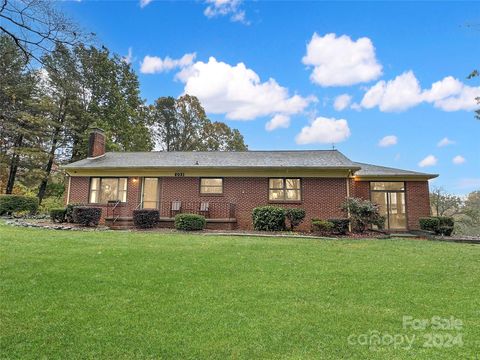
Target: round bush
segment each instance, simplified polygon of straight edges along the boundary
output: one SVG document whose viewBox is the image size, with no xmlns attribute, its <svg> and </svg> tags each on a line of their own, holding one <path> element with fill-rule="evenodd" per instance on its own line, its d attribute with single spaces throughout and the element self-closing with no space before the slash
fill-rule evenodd
<svg viewBox="0 0 480 360">
<path fill-rule="evenodd" d="M 327 220 L 333 224 L 332 232 L 335 234 L 342 235 L 344 235 L 348 233 L 349 227 L 350 222 L 349 219 L 345 219 L 339 218 L 341 219 L 329 219 Z"/>
<path fill-rule="evenodd" d="M 300 208 L 291 208 L 286 210 L 286 217 L 289 221 L 290 225 L 290 229 L 293 230 L 294 228 L 295 227 L 300 225 L 303 221 L 306 215 L 306 211 L 304 209 Z"/>
<path fill-rule="evenodd" d="M 14 195 L 0 195 L 0 215 L 9 214 L 13 214 L 15 213 L 27 211 L 31 213 L 35 213 L 39 206 L 37 197 L 28 196 Z"/>
<path fill-rule="evenodd" d="M 62 208 L 55 208 L 50 210 L 50 217 L 53 223 L 54 222 L 62 223 L 65 221 L 65 217 L 66 209 Z"/>
<path fill-rule="evenodd" d="M 74 207 L 81 206 L 83 206 L 83 204 L 77 203 L 73 203 L 66 205 L 65 212 L 65 221 L 69 223 L 74 223 L 73 212 Z"/>
<path fill-rule="evenodd" d="M 101 217 L 102 209 L 97 207 L 75 206 L 73 209 L 73 216 L 74 222 L 84 226 L 94 226 L 98 225 Z"/>
<path fill-rule="evenodd" d="M 429 231 L 436 232 L 440 225 L 440 220 L 436 217 L 427 217 L 423 218 L 420 218 L 419 221 L 420 228 L 423 230 Z"/>
<path fill-rule="evenodd" d="M 133 217 L 134 225 L 139 228 L 152 228 L 157 224 L 159 223 L 160 219 L 159 211 L 155 209 L 141 209 L 137 210 L 133 210 Z"/>
<path fill-rule="evenodd" d="M 334 227 L 334 223 L 330 222 L 332 221 L 317 219 L 312 219 L 312 232 L 314 232 L 322 234 L 329 234 L 333 232 Z"/>
<path fill-rule="evenodd" d="M 193 214 L 177 214 L 175 217 L 175 227 L 177 230 L 192 231 L 199 230 L 203 230 L 206 225 L 206 221 L 204 216 Z"/>
<path fill-rule="evenodd" d="M 262 206 L 254 209 L 252 214 L 254 229 L 261 231 L 281 231 L 285 230 L 285 220 L 286 212 L 284 208 L 277 207 L 271 206 Z"/>
</svg>

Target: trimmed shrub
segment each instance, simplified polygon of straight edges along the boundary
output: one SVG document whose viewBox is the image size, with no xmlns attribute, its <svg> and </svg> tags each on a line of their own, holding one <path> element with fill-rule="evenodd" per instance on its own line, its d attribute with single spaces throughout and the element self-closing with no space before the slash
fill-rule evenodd
<svg viewBox="0 0 480 360">
<path fill-rule="evenodd" d="M 419 221 L 420 229 L 428 231 L 437 232 L 438 229 L 440 225 L 440 220 L 436 217 L 426 217 L 424 218 L 420 218 Z"/>
<path fill-rule="evenodd" d="M 73 209 L 73 216 L 74 222 L 84 226 L 94 226 L 98 225 L 101 217 L 102 209 L 97 207 L 75 206 Z"/>
<path fill-rule="evenodd" d="M 354 231 L 362 233 L 363 232 L 372 225 L 376 225 L 379 229 L 383 229 L 385 224 L 385 217 L 380 214 L 380 210 L 379 205 L 374 203 L 370 201 L 359 198 L 350 197 L 346 199 L 342 206 L 342 210 L 347 214 L 349 214 L 352 225 Z"/>
<path fill-rule="evenodd" d="M 51 209 L 57 209 L 64 208 L 64 200 L 63 198 L 51 197 L 47 197 L 42 200 L 42 202 L 38 209 L 38 213 L 43 214 L 49 214 Z"/>
<path fill-rule="evenodd" d="M 72 203 L 67 205 L 66 204 L 65 213 L 65 221 L 69 223 L 74 223 L 73 211 L 74 207 L 81 206 L 83 205 L 79 203 Z"/>
<path fill-rule="evenodd" d="M 332 234 L 333 233 L 339 235 L 346 235 L 349 229 L 350 220 L 348 219 L 329 219 L 327 220 L 333 224 Z"/>
<path fill-rule="evenodd" d="M 12 195 L 0 195 L 0 215 L 8 214 L 12 214 L 20 212 L 24 212 L 27 211 L 31 213 L 35 213 L 39 206 L 37 198 L 32 196 Z"/>
<path fill-rule="evenodd" d="M 175 217 L 175 227 L 177 230 L 190 231 L 202 230 L 206 227 L 206 222 L 205 217 L 201 215 L 184 213 L 185 214 L 177 214 Z"/>
<path fill-rule="evenodd" d="M 312 232 L 323 234 L 328 234 L 332 233 L 334 228 L 334 224 L 331 221 L 318 219 L 312 219 Z"/>
<path fill-rule="evenodd" d="M 253 209 L 252 215 L 254 228 L 255 230 L 264 231 L 281 231 L 285 230 L 285 222 L 286 210 L 283 208 L 272 206 L 261 206 Z"/>
<path fill-rule="evenodd" d="M 451 217 L 429 217 L 425 218 L 420 218 L 419 220 L 420 228 L 423 230 L 431 231 L 438 235 L 449 236 L 453 233 L 454 227 L 454 219 Z"/>
<path fill-rule="evenodd" d="M 290 230 L 294 230 L 294 227 L 299 226 L 303 221 L 307 212 L 304 209 L 300 208 L 290 208 L 286 210 L 285 215 L 288 220 L 290 224 Z"/>
<path fill-rule="evenodd" d="M 55 208 L 50 210 L 50 217 L 53 223 L 54 222 L 62 223 L 65 221 L 65 217 L 66 209 L 64 208 Z"/>
<path fill-rule="evenodd" d="M 133 221 L 135 226 L 139 228 L 153 228 L 160 220 L 159 210 L 153 209 L 141 209 L 137 210 L 133 210 Z"/>
</svg>

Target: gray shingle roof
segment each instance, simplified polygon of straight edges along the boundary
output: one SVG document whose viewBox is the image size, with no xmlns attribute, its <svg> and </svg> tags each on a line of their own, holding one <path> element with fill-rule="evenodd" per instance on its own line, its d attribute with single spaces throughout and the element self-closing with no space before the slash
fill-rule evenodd
<svg viewBox="0 0 480 360">
<path fill-rule="evenodd" d="M 438 176 L 438 175 L 400 169 L 370 164 L 355 162 L 361 169 L 355 172 L 355 176 L 415 176 L 434 177 Z"/>
<path fill-rule="evenodd" d="M 172 167 L 179 168 L 186 167 L 225 168 L 282 168 L 287 167 L 310 168 L 326 168 L 359 169 L 357 165 L 340 152 L 336 150 L 315 150 L 311 151 L 261 151 L 227 152 L 214 151 L 206 152 L 165 152 L 161 151 L 147 152 L 107 152 L 105 156 L 94 159 L 85 159 L 63 166 L 67 169 L 78 168 L 92 169 L 99 168 L 163 168 Z"/>
<path fill-rule="evenodd" d="M 433 178 L 437 175 L 356 162 L 352 161 L 337 150 L 308 150 L 306 151 L 261 151 L 227 152 L 214 151 L 206 152 L 165 152 L 161 151 L 147 152 L 107 152 L 104 156 L 92 159 L 84 159 L 64 166 L 65 169 L 101 169 L 124 168 L 190 168 L 194 167 L 203 168 L 299 168 L 322 169 L 351 169 L 357 176 L 415 176 Z"/>
</svg>

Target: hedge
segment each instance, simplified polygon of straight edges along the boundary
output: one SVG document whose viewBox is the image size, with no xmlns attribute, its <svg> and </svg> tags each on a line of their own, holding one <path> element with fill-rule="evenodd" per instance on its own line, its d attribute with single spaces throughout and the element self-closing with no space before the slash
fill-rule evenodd
<svg viewBox="0 0 480 360">
<path fill-rule="evenodd" d="M 419 221 L 420 228 L 423 230 L 431 231 L 438 235 L 450 236 L 453 232 L 454 228 L 454 219 L 451 217 L 442 217 L 438 216 L 436 217 L 432 217 L 420 218 Z"/>
<path fill-rule="evenodd" d="M 31 213 L 35 213 L 39 206 L 37 197 L 28 196 L 14 195 L 0 195 L 0 215 L 9 214 L 14 214 L 14 213 L 27 211 Z"/>
<path fill-rule="evenodd" d="M 54 222 L 63 223 L 65 220 L 66 209 L 64 208 L 54 208 L 50 210 L 50 217 L 53 223 Z"/>
<path fill-rule="evenodd" d="M 133 211 L 133 221 L 135 226 L 139 228 L 152 228 L 159 223 L 160 219 L 159 210 L 153 209 L 140 209 Z"/>
<path fill-rule="evenodd" d="M 203 230 L 206 225 L 206 221 L 204 216 L 193 214 L 183 213 L 185 214 L 176 214 L 174 223 L 177 230 L 190 231 Z"/>
<path fill-rule="evenodd" d="M 69 223 L 74 223 L 73 212 L 74 207 L 79 206 L 83 206 L 82 204 L 78 203 L 70 203 L 72 204 L 68 204 L 65 209 L 65 221 Z"/>
<path fill-rule="evenodd" d="M 335 234 L 342 235 L 348 234 L 347 233 L 349 229 L 350 220 L 348 219 L 340 218 L 338 219 L 329 219 L 327 220 L 333 224 L 332 232 Z"/>
<path fill-rule="evenodd" d="M 289 221 L 290 225 L 290 230 L 294 230 L 294 227 L 299 226 L 303 221 L 306 215 L 306 211 L 304 209 L 300 208 L 288 208 L 285 213 L 286 217 Z"/>
<path fill-rule="evenodd" d="M 102 209 L 97 207 L 75 206 L 73 209 L 73 216 L 74 222 L 84 226 L 94 226 L 98 225 L 101 217 Z"/>
<path fill-rule="evenodd" d="M 334 228 L 334 224 L 331 221 L 318 219 L 312 219 L 312 232 L 314 232 L 324 234 L 328 234 L 332 233 Z"/>
<path fill-rule="evenodd" d="M 424 218 L 420 218 L 419 221 L 420 228 L 423 230 L 429 231 L 436 232 L 439 227 L 440 223 L 440 220 L 436 217 L 426 217 Z"/>
<path fill-rule="evenodd" d="M 264 231 L 281 231 L 285 230 L 285 222 L 286 210 L 283 208 L 271 206 L 261 206 L 253 209 L 252 215 L 254 228 L 255 230 Z"/>
</svg>

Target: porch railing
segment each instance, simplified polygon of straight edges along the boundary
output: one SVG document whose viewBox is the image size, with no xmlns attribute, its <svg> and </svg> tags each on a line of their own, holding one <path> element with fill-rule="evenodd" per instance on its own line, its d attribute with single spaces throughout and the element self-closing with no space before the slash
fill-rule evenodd
<svg viewBox="0 0 480 360">
<path fill-rule="evenodd" d="M 172 218 L 179 213 L 189 213 L 202 215 L 210 219 L 234 219 L 236 216 L 236 208 L 235 204 L 227 202 L 197 201 L 167 201 L 155 202 L 155 206 L 152 202 L 147 202 L 149 207 L 158 209 L 160 213 L 160 217 Z M 137 208 L 144 208 L 143 203 Z"/>
<path fill-rule="evenodd" d="M 119 200 L 116 201 L 108 201 L 107 206 L 107 218 L 111 216 L 113 225 L 116 222 L 120 216 L 120 214 L 117 214 L 116 211 L 117 207 L 119 206 L 120 202 Z"/>
</svg>

